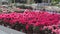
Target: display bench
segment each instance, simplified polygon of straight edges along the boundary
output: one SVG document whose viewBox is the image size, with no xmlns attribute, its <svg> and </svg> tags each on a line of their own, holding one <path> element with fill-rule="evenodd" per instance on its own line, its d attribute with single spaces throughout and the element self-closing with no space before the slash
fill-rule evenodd
<svg viewBox="0 0 60 34">
<path fill-rule="evenodd" d="M 24 34 L 26 33 L 19 32 L 15 30 L 5 27 L 0 25 L 0 34 Z"/>
</svg>

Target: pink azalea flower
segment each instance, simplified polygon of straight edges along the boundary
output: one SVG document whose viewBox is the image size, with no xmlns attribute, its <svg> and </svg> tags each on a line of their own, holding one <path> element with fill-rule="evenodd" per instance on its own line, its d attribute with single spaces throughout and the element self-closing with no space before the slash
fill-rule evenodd
<svg viewBox="0 0 60 34">
<path fill-rule="evenodd" d="M 50 30 L 53 30 L 53 27 L 52 26 L 48 26 L 49 31 Z"/>
</svg>

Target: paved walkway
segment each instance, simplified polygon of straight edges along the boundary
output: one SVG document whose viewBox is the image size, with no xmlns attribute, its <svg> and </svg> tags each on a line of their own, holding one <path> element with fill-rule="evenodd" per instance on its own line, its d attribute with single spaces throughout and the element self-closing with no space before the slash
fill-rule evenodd
<svg viewBox="0 0 60 34">
<path fill-rule="evenodd" d="M 0 25 L 0 34 L 26 34 L 15 30 L 10 29 Z"/>
</svg>

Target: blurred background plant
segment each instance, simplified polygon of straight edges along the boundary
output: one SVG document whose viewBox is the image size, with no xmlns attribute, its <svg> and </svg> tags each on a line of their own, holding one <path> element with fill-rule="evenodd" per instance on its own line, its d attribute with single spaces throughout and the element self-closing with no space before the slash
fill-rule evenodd
<svg viewBox="0 0 60 34">
<path fill-rule="evenodd" d="M 60 0 L 51 0 L 51 4 L 54 5 L 59 4 Z"/>
</svg>

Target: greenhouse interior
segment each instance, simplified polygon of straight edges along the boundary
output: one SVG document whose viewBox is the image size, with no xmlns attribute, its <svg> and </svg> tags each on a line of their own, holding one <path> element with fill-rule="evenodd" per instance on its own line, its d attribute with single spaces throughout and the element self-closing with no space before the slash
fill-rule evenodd
<svg viewBox="0 0 60 34">
<path fill-rule="evenodd" d="M 60 0 L 0 0 L 0 34 L 60 34 Z"/>
</svg>

